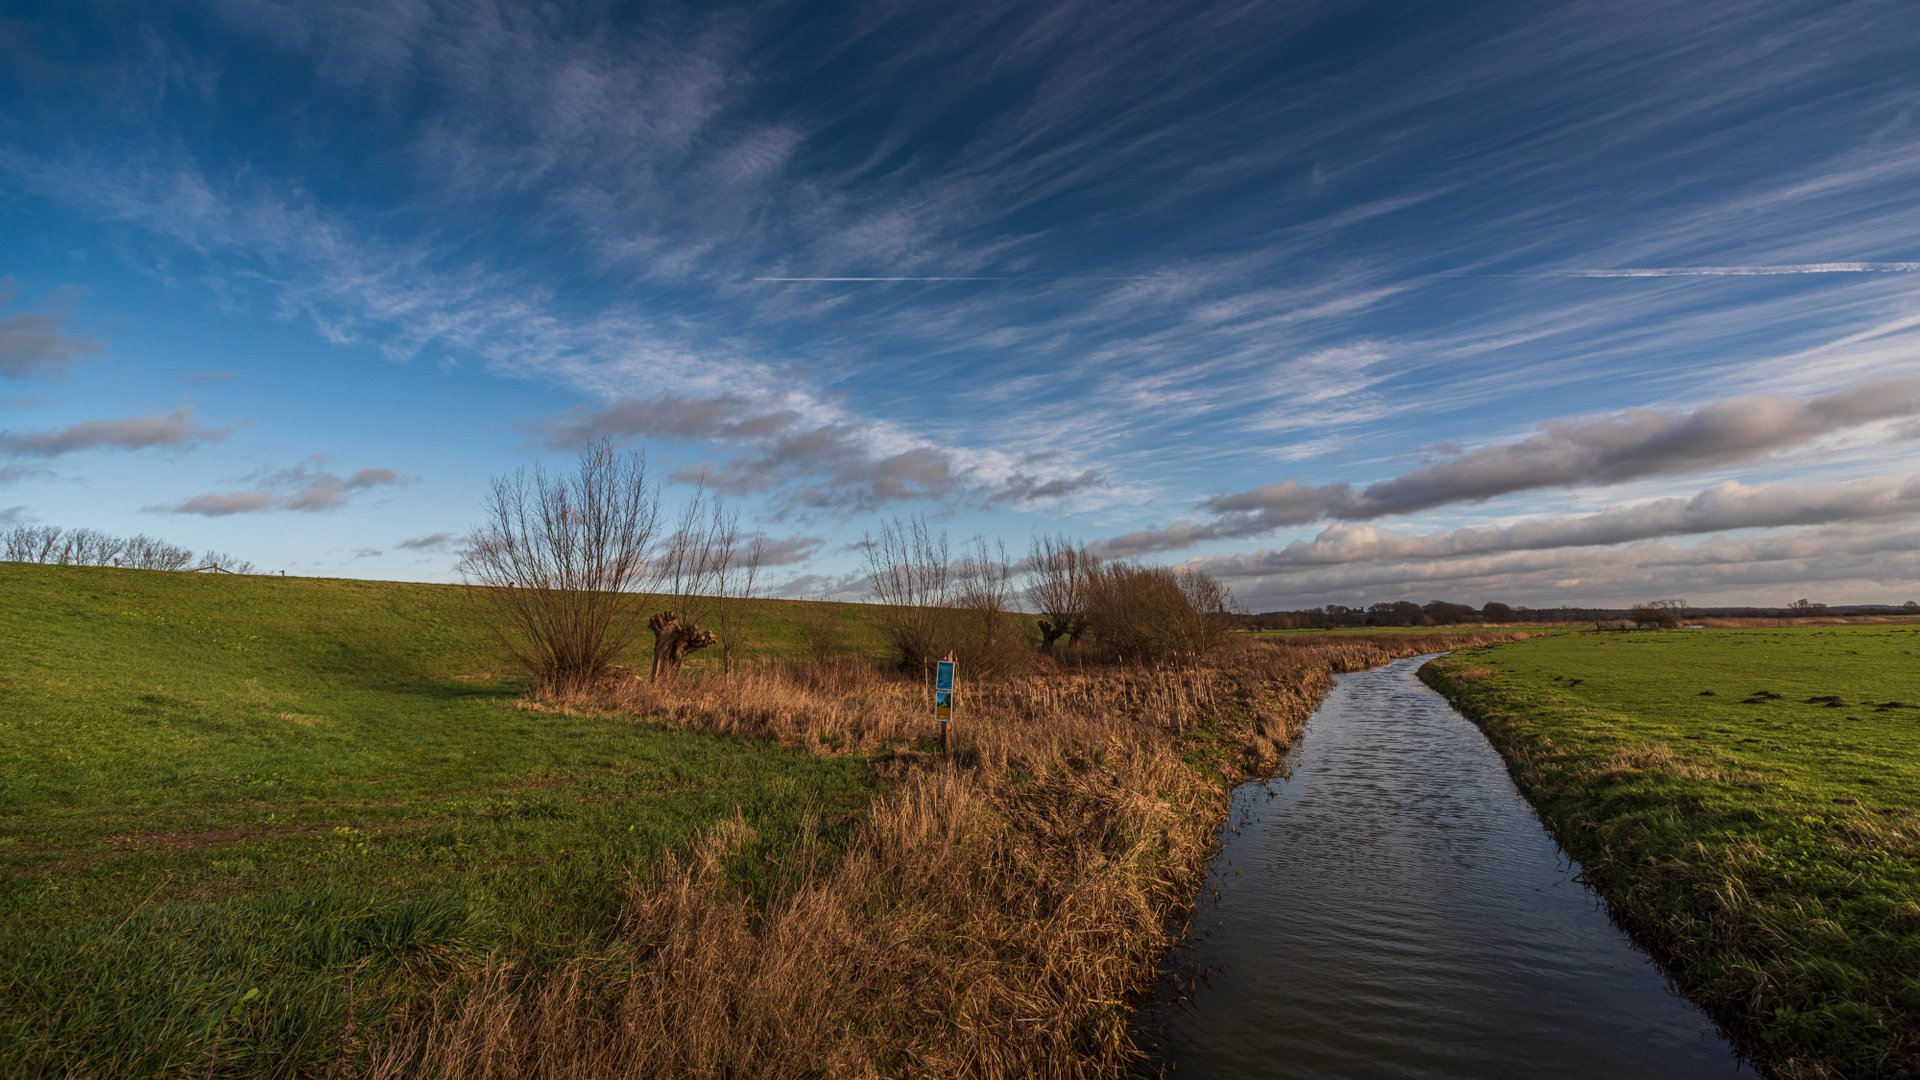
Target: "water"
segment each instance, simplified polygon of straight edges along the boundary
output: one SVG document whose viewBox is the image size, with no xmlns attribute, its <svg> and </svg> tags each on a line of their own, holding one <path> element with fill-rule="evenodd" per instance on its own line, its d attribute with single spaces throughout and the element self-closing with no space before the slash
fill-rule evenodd
<svg viewBox="0 0 1920 1080">
<path fill-rule="evenodd" d="M 1478 729 L 1414 677 L 1421 658 L 1341 677 L 1290 756 L 1291 778 L 1237 790 L 1232 828 L 1214 868 L 1218 897 L 1204 900 L 1149 1026 L 1176 1075 L 1302 1077 L 1703 1077 L 1747 1075 L 1707 1018 L 1669 988 L 1654 964 L 1616 928 L 1512 783 L 1499 757 Z M 1201 972 L 1189 1001 L 1177 1001 L 1171 986 Z"/>
</svg>

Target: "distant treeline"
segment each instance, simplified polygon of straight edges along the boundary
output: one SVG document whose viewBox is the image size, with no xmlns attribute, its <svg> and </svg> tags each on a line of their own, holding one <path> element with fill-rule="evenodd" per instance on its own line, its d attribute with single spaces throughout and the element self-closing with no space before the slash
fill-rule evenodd
<svg viewBox="0 0 1920 1080">
<path fill-rule="evenodd" d="M 1491 602 L 1477 608 L 1462 603 L 1397 601 L 1354 607 L 1336 604 L 1301 610 L 1264 612 L 1241 617 L 1244 627 L 1255 630 L 1314 629 L 1379 626 L 1384 627 L 1475 624 L 1620 622 L 1641 619 L 1639 608 L 1556 607 L 1534 608 Z M 1801 600 L 1779 607 L 1704 607 L 1682 606 L 1673 610 L 1685 618 L 1776 618 L 1915 614 L 1920 612 L 1920 602 L 1909 601 L 1902 605 L 1833 605 Z"/>
<path fill-rule="evenodd" d="M 58 527 L 18 525 L 0 533 L 0 561 L 57 565 L 102 566 L 168 571 L 213 570 L 243 574 L 256 572 L 253 564 L 224 552 L 208 550 L 195 557 L 193 550 L 142 534 L 123 538 L 92 529 L 63 529 Z"/>
</svg>

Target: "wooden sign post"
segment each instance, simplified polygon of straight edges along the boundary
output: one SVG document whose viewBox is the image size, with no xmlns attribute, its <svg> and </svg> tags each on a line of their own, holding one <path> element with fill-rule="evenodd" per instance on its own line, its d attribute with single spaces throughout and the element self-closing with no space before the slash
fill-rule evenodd
<svg viewBox="0 0 1920 1080">
<path fill-rule="evenodd" d="M 955 678 L 956 661 L 950 652 L 937 663 L 934 690 L 933 716 L 940 724 L 941 749 L 944 755 L 949 749 L 949 728 L 953 714 L 955 690 Z"/>
</svg>

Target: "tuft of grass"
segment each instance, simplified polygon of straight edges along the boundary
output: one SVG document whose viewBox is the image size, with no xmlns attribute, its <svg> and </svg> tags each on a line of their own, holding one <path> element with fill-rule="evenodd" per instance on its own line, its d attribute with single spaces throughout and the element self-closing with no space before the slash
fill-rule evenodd
<svg viewBox="0 0 1920 1080">
<path fill-rule="evenodd" d="M 1920 883 L 1920 722 L 1897 710 L 1869 711 L 1846 702 L 1894 701 L 1915 687 L 1920 627 L 1836 626 L 1553 636 L 1452 656 L 1424 667 L 1422 675 L 1486 730 L 1522 788 L 1607 901 L 1615 918 L 1659 959 L 1682 989 L 1714 1015 L 1744 1052 L 1772 1076 L 1806 1077 L 1909 1075 L 1920 1072 L 1920 924 L 1911 908 Z M 1498 678 L 1464 678 L 1476 669 L 1498 672 Z"/>
</svg>

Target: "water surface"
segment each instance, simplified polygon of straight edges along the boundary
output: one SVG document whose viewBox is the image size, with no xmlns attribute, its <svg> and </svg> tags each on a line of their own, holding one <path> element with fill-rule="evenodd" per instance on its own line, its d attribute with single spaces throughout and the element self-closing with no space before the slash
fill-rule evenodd
<svg viewBox="0 0 1920 1080">
<path fill-rule="evenodd" d="M 1705 1077 L 1747 1075 L 1708 1019 L 1669 987 L 1651 960 L 1617 929 L 1519 793 L 1484 735 L 1415 677 L 1421 657 L 1342 677 L 1289 757 L 1290 778 L 1244 786 L 1235 793 L 1234 819 L 1214 869 L 1218 896 L 1201 901 L 1189 946 L 1176 954 L 1149 1027 L 1175 1075 L 1306 1077 Z"/>
</svg>

